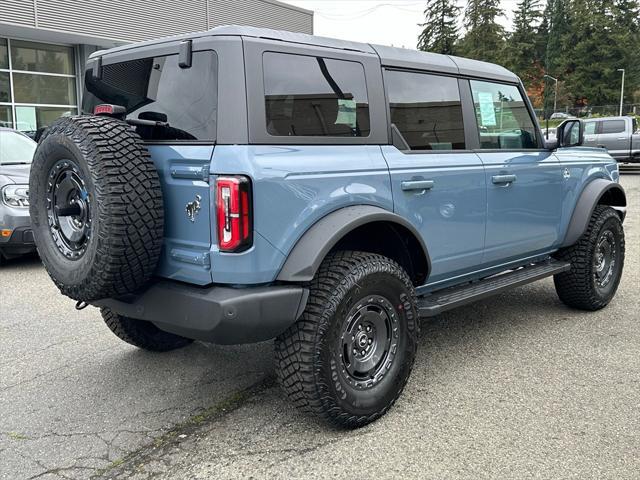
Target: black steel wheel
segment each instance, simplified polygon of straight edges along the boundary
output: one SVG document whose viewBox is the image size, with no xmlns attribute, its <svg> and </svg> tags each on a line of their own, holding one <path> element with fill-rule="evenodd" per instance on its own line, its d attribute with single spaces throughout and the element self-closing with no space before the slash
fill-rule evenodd
<svg viewBox="0 0 640 480">
<path fill-rule="evenodd" d="M 575 245 L 561 250 L 556 254 L 557 258 L 570 262 L 572 266 L 570 270 L 554 276 L 554 282 L 558 295 L 562 302 L 571 307 L 586 310 L 597 310 L 607 305 L 615 295 L 623 272 L 625 248 L 624 231 L 620 217 L 615 210 L 608 206 L 600 205 L 595 208 L 590 221 L 587 230 Z"/>
<path fill-rule="evenodd" d="M 347 381 L 357 389 L 365 389 L 370 388 L 382 379 L 386 372 L 385 365 L 393 361 L 398 343 L 398 335 L 393 329 L 397 328 L 398 320 L 394 307 L 386 297 L 378 295 L 369 295 L 353 306 L 343 323 L 343 329 L 338 347 L 341 351 L 342 367 L 341 372 Z"/>
<path fill-rule="evenodd" d="M 276 339 L 276 358 L 278 378 L 285 392 L 298 408 L 316 415 L 335 425 L 351 428 L 362 426 L 384 415 L 400 395 L 409 377 L 415 356 L 419 326 L 414 288 L 406 272 L 395 262 L 380 255 L 362 252 L 342 251 L 329 254 L 309 286 L 310 294 L 305 311 L 296 323 Z"/>
<path fill-rule="evenodd" d="M 49 227 L 54 243 L 62 254 L 70 260 L 75 260 L 84 255 L 91 235 L 91 199 L 82 173 L 77 163 L 69 159 L 62 159 L 55 163 L 49 171 L 46 195 L 46 209 Z"/>
</svg>

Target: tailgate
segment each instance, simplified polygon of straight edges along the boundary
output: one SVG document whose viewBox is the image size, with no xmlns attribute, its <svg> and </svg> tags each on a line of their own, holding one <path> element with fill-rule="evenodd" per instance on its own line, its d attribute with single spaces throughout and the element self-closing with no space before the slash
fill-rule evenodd
<svg viewBox="0 0 640 480">
<path fill-rule="evenodd" d="M 210 259 L 211 235 L 211 216 L 209 178 L 209 168 L 214 147 L 210 145 L 149 145 L 148 149 L 159 174 L 163 193 L 165 221 L 163 252 L 156 274 L 162 277 L 204 286 L 212 282 Z"/>
</svg>

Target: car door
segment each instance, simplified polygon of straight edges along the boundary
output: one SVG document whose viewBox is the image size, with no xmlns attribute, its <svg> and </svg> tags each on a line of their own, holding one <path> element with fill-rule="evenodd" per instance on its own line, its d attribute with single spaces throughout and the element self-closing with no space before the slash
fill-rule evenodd
<svg viewBox="0 0 640 480">
<path fill-rule="evenodd" d="M 549 250 L 558 239 L 561 215 L 562 193 L 562 174 L 559 162 L 552 152 L 543 148 L 529 105 L 519 85 L 475 80 L 470 80 L 474 111 L 481 146 L 477 152 L 485 168 L 487 191 L 487 224 L 483 262 L 487 267 L 531 257 Z"/>
<path fill-rule="evenodd" d="M 598 141 L 597 135 L 598 127 L 599 122 L 595 120 L 585 120 L 584 123 L 583 146 L 597 147 Z"/>
<path fill-rule="evenodd" d="M 484 170 L 479 157 L 468 148 L 458 78 L 399 70 L 385 70 L 384 77 L 392 126 L 396 140 L 395 145 L 381 147 L 390 171 L 395 211 L 410 221 L 422 235 L 429 252 L 432 266 L 428 284 L 434 284 L 475 270 L 482 259 L 486 213 L 486 191 Z"/>
<path fill-rule="evenodd" d="M 626 131 L 626 123 L 625 119 L 605 119 L 600 121 L 600 128 L 597 137 L 597 146 L 607 149 L 611 156 L 617 159 L 622 159 L 629 155 L 630 141 L 630 137 Z"/>
</svg>

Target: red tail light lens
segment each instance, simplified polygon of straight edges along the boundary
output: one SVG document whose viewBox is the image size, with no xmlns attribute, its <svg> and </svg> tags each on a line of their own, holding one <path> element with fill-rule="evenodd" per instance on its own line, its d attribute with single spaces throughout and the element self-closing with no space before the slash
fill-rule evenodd
<svg viewBox="0 0 640 480">
<path fill-rule="evenodd" d="M 252 236 L 251 185 L 249 179 L 243 176 L 221 176 L 216 179 L 216 207 L 218 243 L 220 251 L 229 252 L 239 252 L 250 248 L 252 244 Z"/>
</svg>

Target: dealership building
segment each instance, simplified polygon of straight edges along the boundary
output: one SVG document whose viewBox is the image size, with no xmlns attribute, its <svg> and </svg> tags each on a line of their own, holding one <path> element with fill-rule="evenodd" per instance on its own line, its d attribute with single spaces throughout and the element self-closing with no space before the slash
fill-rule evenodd
<svg viewBox="0 0 640 480">
<path fill-rule="evenodd" d="M 81 102 L 82 74 L 87 57 L 94 51 L 143 40 L 209 29 L 220 25 L 233 24 L 256 26 L 313 34 L 313 12 L 275 0 L 18 0 L 0 0 L 0 126 L 8 126 L 24 131 L 33 131 L 64 115 L 78 113 Z"/>
</svg>

